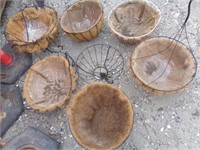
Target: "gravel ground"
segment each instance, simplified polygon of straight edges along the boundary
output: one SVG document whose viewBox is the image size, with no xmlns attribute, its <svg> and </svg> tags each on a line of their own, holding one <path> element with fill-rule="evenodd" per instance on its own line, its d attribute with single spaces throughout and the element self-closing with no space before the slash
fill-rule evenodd
<svg viewBox="0 0 200 150">
<path fill-rule="evenodd" d="M 194 0 L 191 11 L 191 16 L 188 22 L 187 27 L 189 43 L 196 58 L 198 63 L 196 76 L 190 85 L 182 92 L 176 94 L 164 96 L 159 96 L 149 93 L 148 93 L 136 86 L 129 72 L 128 61 L 134 46 L 126 45 L 118 41 L 116 37 L 111 34 L 107 21 L 108 13 L 120 0 L 100 0 L 104 7 L 105 15 L 105 23 L 102 31 L 99 36 L 91 41 L 78 43 L 68 38 L 61 32 L 56 40 L 58 43 L 65 46 L 65 49 L 75 60 L 80 53 L 80 52 L 90 45 L 97 44 L 109 44 L 115 47 L 122 53 L 125 60 L 125 69 L 119 84 L 117 85 L 130 99 L 135 113 L 133 129 L 128 139 L 117 149 L 144 150 L 195 150 L 200 149 L 200 75 L 199 71 L 200 67 L 200 22 L 199 16 L 200 0 Z M 83 149 L 74 139 L 70 131 L 66 115 L 62 108 L 49 113 L 40 113 L 31 109 L 25 104 L 26 108 L 24 112 L 11 128 L 10 128 L 2 139 L 4 141 L 8 141 L 17 135 L 29 126 L 35 127 L 62 143 L 62 149 Z M 187 4 L 189 0 L 178 0 L 174 1 L 170 0 L 150 0 L 160 8 L 162 15 L 161 21 L 159 25 L 150 37 L 161 36 L 170 36 L 178 30 L 184 21 L 187 14 Z M 26 6 L 35 4 L 35 1 L 31 0 L 13 0 L 7 7 L 4 13 L 2 26 L 0 27 L 0 31 L 3 31 L 7 20 L 11 16 L 17 11 Z M 45 4 L 52 6 L 58 13 L 59 18 L 65 7 L 73 3 L 75 1 L 69 1 L 63 2 L 55 0 L 46 0 Z M 1 37 L 0 46 L 2 47 L 6 42 L 5 38 L 1 32 Z M 188 46 L 185 33 L 183 33 L 181 40 L 183 42 Z M 84 83 L 79 82 L 76 92 L 80 90 Z M 23 78 L 16 84 L 21 87 L 23 83 Z M 38 56 L 34 56 L 34 62 L 38 60 Z M 46 56 L 48 52 L 41 54 L 41 57 Z"/>
</svg>

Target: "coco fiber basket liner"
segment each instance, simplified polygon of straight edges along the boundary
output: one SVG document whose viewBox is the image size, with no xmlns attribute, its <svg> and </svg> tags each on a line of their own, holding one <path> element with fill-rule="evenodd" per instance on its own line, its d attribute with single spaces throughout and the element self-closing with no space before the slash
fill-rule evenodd
<svg viewBox="0 0 200 150">
<path fill-rule="evenodd" d="M 121 3 L 114 7 L 111 11 L 108 18 L 108 23 L 112 31 L 118 38 L 120 40 L 126 43 L 130 44 L 134 44 L 139 42 L 142 40 L 154 30 L 160 21 L 161 15 L 160 10 L 152 2 L 144 0 L 130 0 Z"/>
<path fill-rule="evenodd" d="M 15 14 L 15 15 L 10 18 L 7 24 L 5 29 L 6 37 L 9 42 L 13 44 L 14 48 L 21 52 L 23 52 L 36 53 L 36 54 L 40 53 L 49 46 L 49 45 L 54 39 L 58 32 L 57 14 L 56 13 L 52 8 L 48 7 L 42 7 L 44 8 L 36 7 L 28 7 Z"/>
<path fill-rule="evenodd" d="M 75 96 L 71 102 L 72 102 L 68 110 L 69 122 L 72 133 L 74 137 L 84 148 L 89 149 L 113 149 L 119 147 L 126 139 L 131 131 L 133 123 L 133 112 L 131 104 L 127 96 L 123 94 L 120 90 L 113 86 L 107 84 L 99 83 L 94 83 L 85 87 L 77 94 Z"/>
<path fill-rule="evenodd" d="M 64 12 L 62 15 L 60 22 L 60 25 L 61 27 L 68 36 L 78 41 L 86 41 L 90 40 L 94 38 L 100 33 L 104 20 L 103 12 L 103 8 L 101 4 L 98 1 L 94 0 L 82 0 L 78 2 L 77 2 L 71 6 L 66 10 Z"/>
<path fill-rule="evenodd" d="M 43 59 L 44 60 L 39 61 L 32 66 L 29 70 L 26 76 L 24 83 L 23 93 L 24 97 L 31 108 L 35 109 L 41 111 L 39 112 L 51 111 L 58 107 L 62 106 L 68 99 L 70 99 L 72 91 L 74 91 L 75 90 L 77 77 L 73 69 L 65 58 L 61 56 L 51 56 Z"/>
<path fill-rule="evenodd" d="M 193 55 L 187 47 L 183 44 L 176 40 L 164 37 L 159 37 L 150 39 L 144 41 L 137 46 L 134 51 L 131 58 L 131 64 L 130 66 L 133 74 L 138 84 L 143 86 L 147 90 L 160 94 L 169 93 L 174 93 L 185 88 L 192 80 L 196 73 L 196 61 Z"/>
</svg>

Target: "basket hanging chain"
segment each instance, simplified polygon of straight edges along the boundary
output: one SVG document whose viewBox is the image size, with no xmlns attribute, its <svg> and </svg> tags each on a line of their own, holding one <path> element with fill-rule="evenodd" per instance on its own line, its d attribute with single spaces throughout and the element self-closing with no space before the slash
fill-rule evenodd
<svg viewBox="0 0 200 150">
<path fill-rule="evenodd" d="M 69 65 L 73 66 L 72 67 L 76 66 L 75 60 L 71 57 L 67 51 L 63 52 L 60 51 L 64 49 L 64 46 L 62 45 L 57 44 L 53 39 L 51 39 L 55 45 L 59 48 L 62 48 L 58 51 L 53 51 L 48 48 L 46 48 L 48 52 L 49 51 L 51 53 L 62 53 L 66 56 L 65 57 L 68 61 Z"/>
<path fill-rule="evenodd" d="M 191 10 L 191 4 L 193 0 L 190 0 L 188 6 L 188 13 L 186 18 L 183 24 L 176 34 L 174 36 L 172 39 L 175 40 L 177 38 L 178 41 L 181 37 L 181 35 L 185 28 L 186 31 L 186 25 L 189 19 Z M 131 59 L 136 60 L 137 60 L 146 58 L 154 56 L 163 52 L 169 48 L 173 42 L 173 40 L 167 47 L 159 51 L 160 52 L 155 53 L 145 56 L 134 58 Z M 187 32 L 186 33 L 187 35 Z"/>
<path fill-rule="evenodd" d="M 162 53 L 168 49 L 173 43 L 176 39 L 177 40 L 179 41 L 184 30 L 186 31 L 186 37 L 187 35 L 186 25 L 189 19 L 191 10 L 191 5 L 193 0 L 190 0 L 188 4 L 188 12 L 185 20 L 181 26 L 181 27 L 177 32 L 172 39 L 172 40 L 167 47 L 164 48 L 155 53 L 149 55 L 136 58 L 132 58 L 132 60 L 136 60 L 143 59 L 154 56 L 158 54 Z M 179 43 L 176 42 L 173 49 L 171 53 L 168 61 L 167 62 L 166 66 L 165 66 L 163 71 L 159 76 L 154 79 L 149 83 L 147 84 L 148 86 L 154 82 L 156 81 L 163 76 L 170 62 L 175 51 L 177 47 L 177 44 Z M 187 40 L 189 46 L 189 42 L 187 38 Z"/>
<path fill-rule="evenodd" d="M 185 26 L 190 16 L 191 8 L 191 4 L 193 0 L 190 0 L 188 6 L 188 13 L 186 18 L 183 24 L 183 26 Z"/>
<path fill-rule="evenodd" d="M 173 39 L 173 40 L 170 44 L 169 46 L 173 43 L 176 38 L 177 37 L 178 37 L 178 41 L 181 37 L 181 35 L 182 33 L 186 27 L 187 22 L 190 16 L 191 6 L 191 4 L 193 0 L 190 0 L 188 6 L 188 13 L 186 18 L 183 24 Z M 156 81 L 163 76 L 169 64 L 176 49 L 178 43 L 176 43 L 174 47 L 172 53 L 171 51 L 170 57 L 165 67 L 163 72 L 155 79 L 148 84 L 149 85 Z M 167 50 L 166 48 L 165 50 Z"/>
<path fill-rule="evenodd" d="M 43 8 L 44 6 L 44 0 L 36 0 L 37 3 L 39 7 Z"/>
</svg>

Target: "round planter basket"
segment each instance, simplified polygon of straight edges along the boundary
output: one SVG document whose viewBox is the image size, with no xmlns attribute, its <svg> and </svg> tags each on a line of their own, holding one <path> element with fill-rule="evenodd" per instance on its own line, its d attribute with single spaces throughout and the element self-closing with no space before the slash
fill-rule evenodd
<svg viewBox="0 0 200 150">
<path fill-rule="evenodd" d="M 14 46 L 14 48 L 21 52 L 25 52 L 38 54 L 45 50 L 54 40 L 54 39 L 58 33 L 58 28 L 57 15 L 53 8 L 47 7 L 39 8 L 41 7 L 28 7 L 18 12 L 13 16 L 10 18 L 6 26 L 5 31 L 7 40 Z"/>
<path fill-rule="evenodd" d="M 156 27 L 160 21 L 161 15 L 160 10 L 152 2 L 145 0 L 130 0 L 121 3 L 114 7 L 111 11 L 108 17 L 108 23 L 110 27 L 112 32 L 116 35 L 118 39 L 128 44 L 135 44 L 139 42 L 149 35 Z"/>
<path fill-rule="evenodd" d="M 60 20 L 60 25 L 64 32 L 70 37 L 78 41 L 88 41 L 94 38 L 100 33 L 104 20 L 103 11 L 103 7 L 98 1 L 94 0 L 82 0 L 78 2 L 77 2 L 64 11 Z"/>
<path fill-rule="evenodd" d="M 24 82 L 23 93 L 25 99 L 30 107 L 36 110 L 39 110 L 40 112 L 51 111 L 61 106 L 68 100 L 71 98 L 72 91 L 74 91 L 76 87 L 76 82 L 77 78 L 73 69 L 69 64 L 68 60 L 61 56 L 49 56 L 39 61 L 32 66 L 29 70 L 27 74 Z"/>
<path fill-rule="evenodd" d="M 161 94 L 168 93 L 174 93 L 180 90 L 182 90 L 191 82 L 194 77 L 196 73 L 197 66 L 195 58 L 188 48 L 183 44 L 176 40 L 165 37 L 155 37 L 157 38 L 152 38 L 144 41 L 137 46 L 132 54 L 130 65 L 133 75 L 139 85 L 141 85 L 146 89 L 155 93 Z"/>
<path fill-rule="evenodd" d="M 99 83 L 95 83 L 89 85 L 85 87 L 78 93 L 74 97 L 68 111 L 69 122 L 71 131 L 74 137 L 80 145 L 87 149 L 103 149 L 101 150 L 110 149 L 114 149 L 118 147 L 126 140 L 130 133 L 132 128 L 133 122 L 133 112 L 131 104 L 129 100 L 126 95 L 125 95 L 117 88 L 108 84 Z"/>
</svg>

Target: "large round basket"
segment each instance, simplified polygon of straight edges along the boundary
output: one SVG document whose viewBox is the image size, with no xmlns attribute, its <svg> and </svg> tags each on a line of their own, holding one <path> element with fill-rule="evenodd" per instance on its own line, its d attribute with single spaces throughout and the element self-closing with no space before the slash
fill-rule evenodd
<svg viewBox="0 0 200 150">
<path fill-rule="evenodd" d="M 180 90 L 182 90 L 191 82 L 194 77 L 196 73 L 196 62 L 195 58 L 188 48 L 183 44 L 176 40 L 164 37 L 158 37 L 150 39 L 144 41 L 136 47 L 133 53 L 131 58 L 131 62 L 130 66 L 133 74 L 138 84 L 143 86 L 146 89 L 159 94 L 170 93 L 174 93 Z"/>
<path fill-rule="evenodd" d="M 95 83 L 85 87 L 73 98 L 72 102 L 68 111 L 69 120 L 71 131 L 74 137 L 84 148 L 89 149 L 103 149 L 101 150 L 109 149 L 113 149 L 119 147 L 126 139 L 130 133 L 132 128 L 133 120 L 133 112 L 131 104 L 127 96 L 122 93 L 119 89 L 113 86 L 107 84 L 99 83 Z"/>
</svg>

